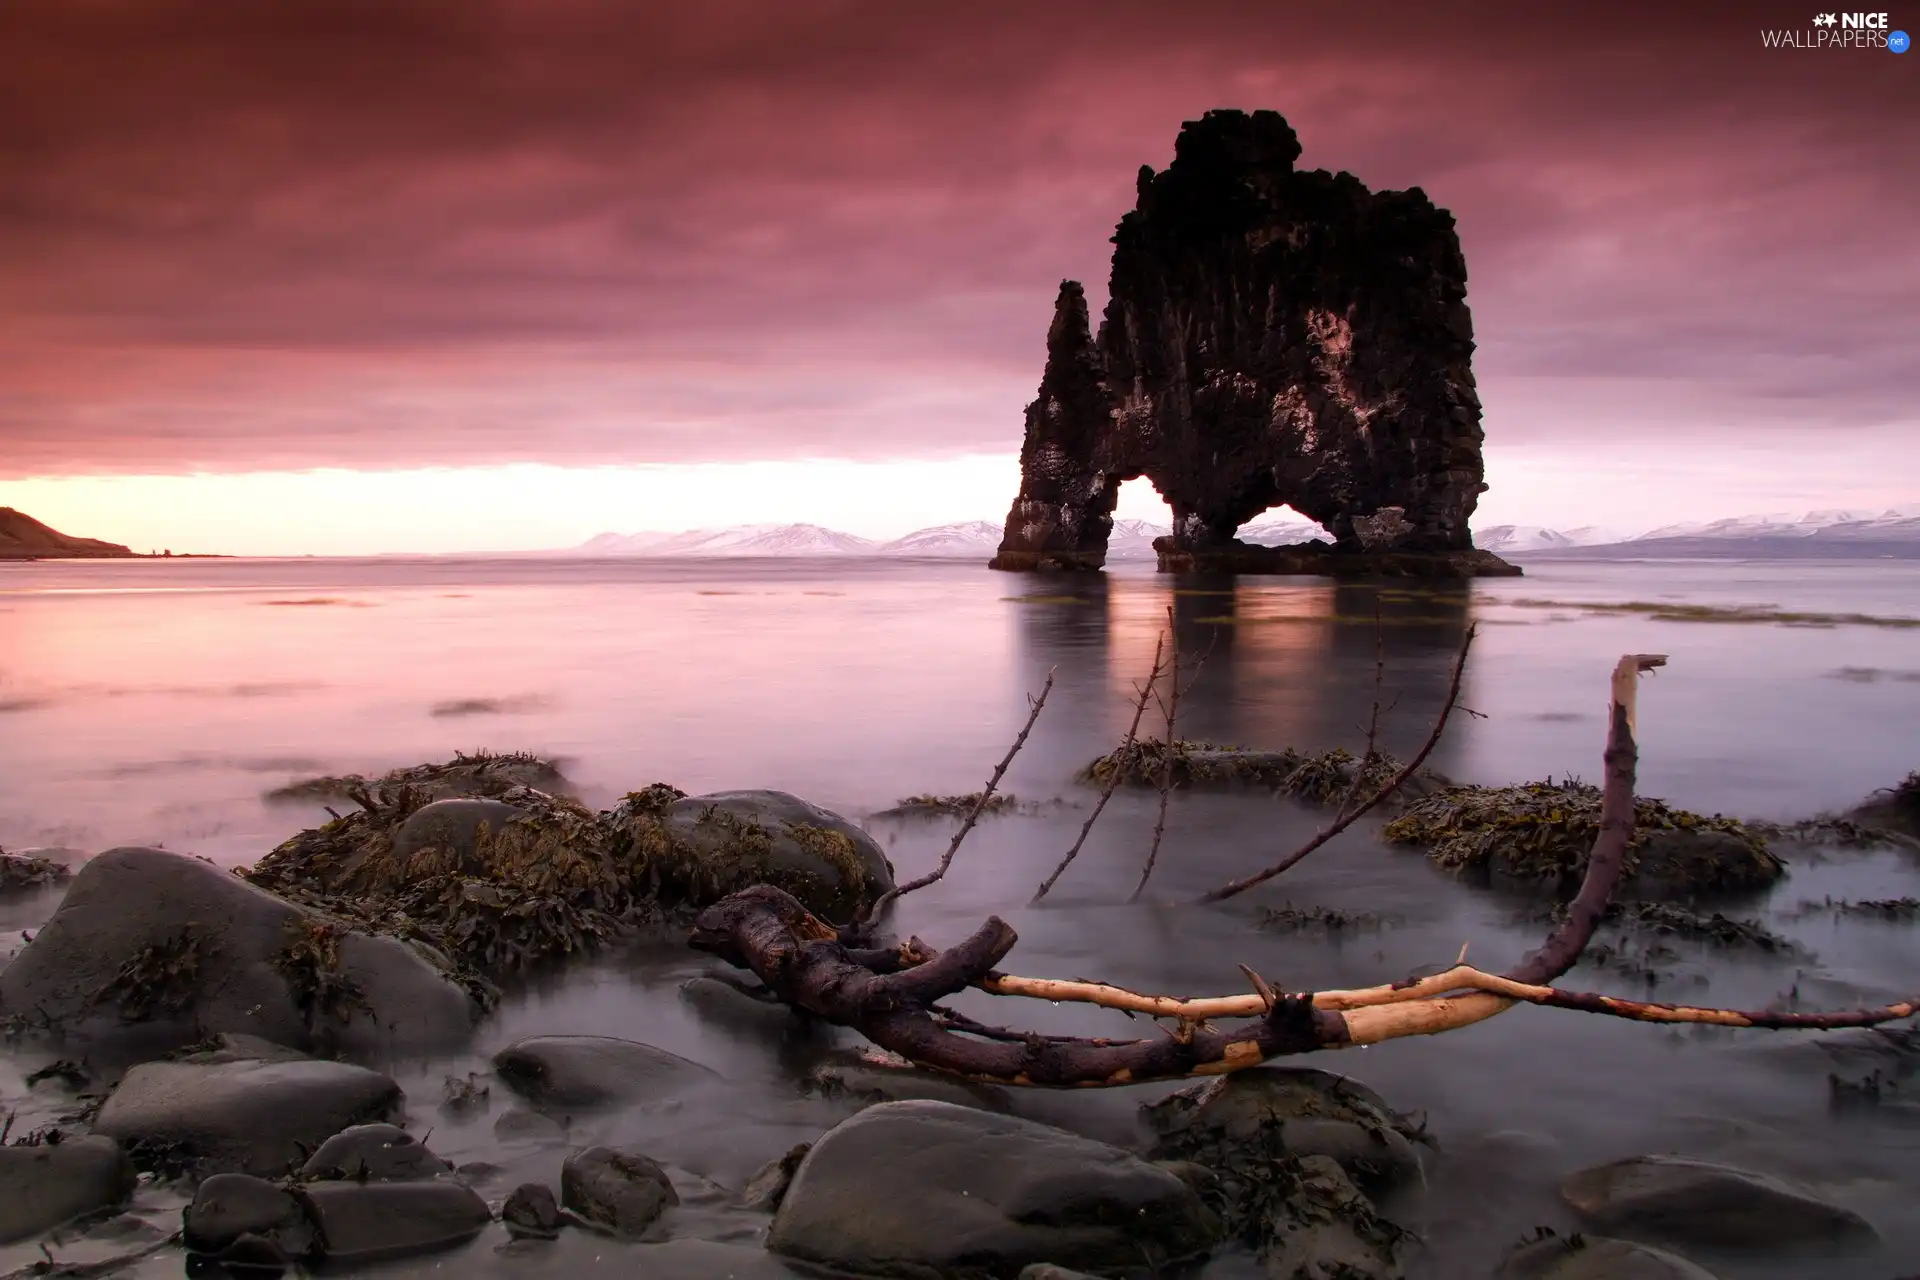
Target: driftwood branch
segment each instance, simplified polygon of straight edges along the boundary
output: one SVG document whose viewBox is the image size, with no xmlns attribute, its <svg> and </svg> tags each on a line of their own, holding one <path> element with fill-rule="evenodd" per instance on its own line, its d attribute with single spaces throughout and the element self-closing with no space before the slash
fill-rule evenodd
<svg viewBox="0 0 1920 1280">
<path fill-rule="evenodd" d="M 915 939 L 890 949 L 851 950 L 792 897 L 770 886 L 755 886 L 716 903 L 699 916 L 690 943 L 752 971 L 789 1006 L 846 1027 L 922 1067 L 975 1080 L 1056 1088 L 1115 1085 L 1235 1071 L 1275 1057 L 1449 1031 L 1492 1017 L 1521 1002 L 1643 1021 L 1783 1029 L 1826 1029 L 1868 1026 L 1910 1017 L 1920 1010 L 1920 999 L 1869 1009 L 1814 1014 L 1759 1012 L 1643 1002 L 1547 985 L 1578 961 L 1621 877 L 1634 823 L 1634 714 L 1638 676 L 1665 663 L 1658 655 L 1627 655 L 1614 670 L 1600 827 L 1579 892 L 1565 918 L 1539 948 L 1506 974 L 1490 974 L 1461 963 L 1439 975 L 1355 990 L 1285 993 L 1243 965 L 1252 993 L 1192 1000 L 1148 995 L 1100 983 L 1023 978 L 994 970 L 1016 942 L 1014 930 L 994 917 L 958 946 L 937 952 Z M 1042 1035 L 983 1025 L 936 1003 L 968 986 L 1004 996 L 1077 1001 L 1175 1021 L 1173 1029 L 1155 1039 L 1112 1040 Z M 1247 1019 L 1224 1027 L 1214 1021 L 1231 1018 Z"/>
<path fill-rule="evenodd" d="M 1364 800 L 1356 804 L 1344 801 L 1336 817 L 1304 844 L 1276 863 L 1256 873 L 1230 882 L 1203 895 L 1201 902 L 1217 902 L 1237 895 L 1285 872 L 1320 848 L 1399 789 L 1417 773 L 1439 742 L 1458 699 L 1467 658 L 1476 633 L 1475 626 L 1470 625 L 1466 631 L 1454 663 L 1446 696 L 1428 737 L 1419 750 L 1401 770 Z M 1367 761 L 1363 760 L 1359 767 L 1359 779 L 1364 779 Z"/>
<path fill-rule="evenodd" d="M 984 790 L 980 793 L 952 838 L 936 869 L 926 875 L 888 890 L 881 895 L 862 919 L 851 927 L 850 938 L 857 940 L 875 923 L 879 921 L 898 898 L 941 881 L 950 868 L 959 848 L 995 794 L 999 784 L 1013 760 L 1025 744 L 1042 710 L 1054 684 L 1056 669 L 1050 669 L 1040 694 L 1030 700 L 1030 713 L 1014 742 L 994 770 Z"/>
<path fill-rule="evenodd" d="M 1115 766 L 1109 773 L 1100 795 L 1073 844 L 1061 861 L 1035 891 L 1030 904 L 1042 900 L 1079 854 L 1100 814 L 1111 798 L 1130 758 L 1144 712 L 1163 670 L 1162 655 L 1169 639 L 1168 633 L 1157 638 L 1152 668 L 1147 679 L 1140 688 L 1131 721 L 1118 753 L 1114 756 Z"/>
</svg>

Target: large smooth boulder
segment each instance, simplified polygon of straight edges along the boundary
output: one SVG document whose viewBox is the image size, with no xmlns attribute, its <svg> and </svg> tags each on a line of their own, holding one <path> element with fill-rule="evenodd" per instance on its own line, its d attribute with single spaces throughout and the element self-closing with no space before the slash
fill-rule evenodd
<svg viewBox="0 0 1920 1280">
<path fill-rule="evenodd" d="M 450 798 L 432 802 L 418 809 L 401 822 L 392 835 L 393 858 L 404 865 L 424 849 L 435 848 L 448 851 L 458 863 L 464 864 L 477 857 L 482 831 L 498 832 L 527 814 L 522 808 L 492 798 Z"/>
<path fill-rule="evenodd" d="M 1523 1244 L 1503 1262 L 1495 1280 L 1716 1280 L 1712 1273 L 1685 1258 L 1651 1246 L 1600 1236 L 1575 1235 L 1567 1237 L 1551 1236 Z"/>
<path fill-rule="evenodd" d="M 1665 1155 L 1647 1155 L 1591 1167 L 1568 1176 L 1561 1184 L 1562 1198 L 1593 1228 L 1607 1233 L 1656 1236 L 1676 1241 L 1750 1248 L 1873 1239 L 1875 1231 L 1862 1215 L 1778 1178 L 1734 1167 Z"/>
<path fill-rule="evenodd" d="M 801 1162 L 775 1216 L 766 1246 L 778 1254 L 826 1268 L 876 1276 L 975 1276 L 1012 1280 L 1025 1267 L 1040 1262 L 1097 1272 L 1152 1271 L 1204 1255 L 1217 1240 L 1218 1223 L 1187 1184 L 1173 1174 L 1120 1149 L 1030 1121 L 935 1100 L 879 1103 L 824 1134 Z"/>
<path fill-rule="evenodd" d="M 55 914 L 0 977 L 0 1014 L 34 1010 L 69 1028 L 136 1021 L 169 1023 L 200 1033 L 237 1032 L 300 1048 L 317 1045 L 385 1050 L 450 1044 L 468 1035 L 476 1013 L 470 997 L 423 955 L 397 939 L 353 931 L 252 885 L 200 859 L 154 848 L 118 848 L 102 854 L 81 868 Z"/>
<path fill-rule="evenodd" d="M 640 1153 L 594 1146 L 571 1155 L 563 1164 L 561 1201 L 564 1206 L 586 1220 L 629 1238 L 641 1236 L 668 1208 L 680 1202 L 667 1172 L 656 1162 Z"/>
<path fill-rule="evenodd" d="M 349 1126 L 390 1119 L 403 1102 L 400 1087 L 389 1077 L 362 1067 L 334 1061 L 150 1062 L 133 1067 L 103 1105 L 93 1124 L 95 1132 L 117 1139 L 137 1152 L 150 1152 L 200 1173 L 243 1172 L 269 1178 L 289 1172 L 325 1141 Z"/>
<path fill-rule="evenodd" d="M 1414 1126 L 1374 1091 L 1348 1078 L 1319 1069 L 1295 1067 L 1255 1067 L 1184 1089 L 1143 1109 L 1158 1137 L 1153 1154 L 1159 1158 L 1196 1160 L 1213 1166 L 1229 1163 L 1235 1147 L 1275 1147 L 1294 1157 L 1327 1156 L 1364 1187 L 1376 1188 L 1418 1180 L 1422 1166 Z"/>
<path fill-rule="evenodd" d="M 659 797 L 640 792 L 609 814 L 616 853 L 630 860 L 637 875 L 661 897 L 695 907 L 706 906 L 738 890 L 763 882 L 783 889 L 824 919 L 842 925 L 894 885 L 892 867 L 878 843 L 849 819 L 782 791 L 736 790 L 680 798 L 662 806 Z"/>
<path fill-rule="evenodd" d="M 0 1146 L 0 1245 L 31 1237 L 80 1215 L 119 1205 L 133 1192 L 137 1177 L 133 1164 L 117 1143 L 106 1137 L 88 1136 L 47 1145 Z"/>
<path fill-rule="evenodd" d="M 644 1043 L 600 1036 L 540 1036 L 518 1041 L 497 1053 L 492 1060 L 495 1072 L 508 1087 L 540 1109 L 561 1111 L 584 1110 L 669 1097 L 717 1080 L 718 1076 L 706 1067 Z"/>
</svg>

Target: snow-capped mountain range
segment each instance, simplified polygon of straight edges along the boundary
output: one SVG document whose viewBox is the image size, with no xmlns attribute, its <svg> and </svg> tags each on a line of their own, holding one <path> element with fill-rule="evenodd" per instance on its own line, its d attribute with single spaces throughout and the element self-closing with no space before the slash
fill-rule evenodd
<svg viewBox="0 0 1920 1280">
<path fill-rule="evenodd" d="M 1806 556 L 1920 558 L 1920 505 L 1883 511 L 1813 511 L 1800 516 L 1769 514 L 1663 526 L 1638 534 L 1598 525 L 1561 529 L 1503 523 L 1475 529 L 1476 545 L 1503 555 L 1802 557 Z M 811 524 L 759 524 L 671 533 L 602 534 L 563 554 L 616 557 L 826 557 L 985 558 L 995 553 L 1003 533 L 1001 524 L 980 520 L 928 527 L 882 542 Z M 1154 559 L 1153 539 L 1170 533 L 1169 527 L 1137 519 L 1116 519 L 1108 546 L 1108 560 L 1118 562 Z M 1239 530 L 1240 540 L 1263 545 L 1285 545 L 1327 536 L 1319 525 L 1291 515 L 1258 519 Z"/>
</svg>

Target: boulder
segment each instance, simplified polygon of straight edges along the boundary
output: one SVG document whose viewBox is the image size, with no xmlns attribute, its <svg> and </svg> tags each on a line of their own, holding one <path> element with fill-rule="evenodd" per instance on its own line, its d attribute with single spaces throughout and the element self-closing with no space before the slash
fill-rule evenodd
<svg viewBox="0 0 1920 1280">
<path fill-rule="evenodd" d="M 1562 1198 L 1592 1227 L 1608 1233 L 1655 1236 L 1681 1242 L 1753 1248 L 1874 1239 L 1875 1231 L 1863 1217 L 1808 1190 L 1770 1176 L 1729 1166 L 1671 1156 L 1649 1154 L 1580 1170 L 1561 1182 Z"/>
<path fill-rule="evenodd" d="M 714 1023 L 748 1031 L 785 1035 L 803 1027 L 805 1023 L 791 1008 L 761 988 L 758 992 L 725 974 L 701 974 L 689 979 L 679 987 L 680 999 L 702 1017 Z"/>
<path fill-rule="evenodd" d="M 510 1194 L 502 1209 L 501 1219 L 512 1237 L 550 1240 L 556 1238 L 564 1220 L 552 1190 L 543 1183 L 527 1183 L 519 1186 Z"/>
<path fill-rule="evenodd" d="M 719 1079 L 706 1067 L 643 1043 L 599 1036 L 542 1036 L 519 1041 L 498 1052 L 492 1060 L 495 1073 L 512 1090 L 540 1109 L 563 1111 L 584 1110 L 668 1097 Z"/>
<path fill-rule="evenodd" d="M 762 1166 L 751 1175 L 742 1189 L 740 1200 L 742 1207 L 757 1211 L 774 1212 L 783 1198 L 800 1163 L 811 1148 L 811 1143 L 800 1143 L 790 1148 L 786 1153 Z"/>
<path fill-rule="evenodd" d="M 305 1164 L 297 1176 L 306 1180 L 404 1181 L 436 1177 L 452 1170 L 452 1165 L 431 1152 L 406 1131 L 393 1124 L 383 1123 L 353 1126 L 327 1139 Z"/>
<path fill-rule="evenodd" d="M 642 1154 L 595 1146 L 571 1155 L 562 1165 L 561 1203 L 584 1220 L 602 1226 L 620 1236 L 632 1238 L 642 1235 L 668 1207 L 680 1203 L 671 1181 L 659 1164 Z"/>
<path fill-rule="evenodd" d="M 366 1182 L 333 1181 L 301 1184 L 294 1190 L 316 1228 L 319 1252 L 329 1263 L 353 1265 L 458 1245 L 474 1237 L 493 1221 L 489 1207 L 469 1186 L 450 1181 Z"/>
<path fill-rule="evenodd" d="M 1327 1156 L 1363 1186 L 1376 1189 L 1419 1179 L 1423 1165 L 1415 1141 L 1420 1131 L 1370 1088 L 1337 1074 L 1305 1067 L 1259 1067 L 1236 1072 L 1182 1090 L 1142 1109 L 1158 1136 L 1152 1155 L 1162 1159 L 1189 1159 L 1216 1166 L 1227 1163 L 1221 1153 L 1256 1143 L 1274 1146 L 1294 1157 Z"/>
<path fill-rule="evenodd" d="M 822 1136 L 802 1160 L 774 1218 L 766 1246 L 777 1254 L 825 1268 L 870 1275 L 975 1275 L 1009 1279 L 1036 1262 L 1101 1272 L 1129 1269 L 1154 1271 L 1206 1254 L 1217 1238 L 1218 1224 L 1193 1191 L 1176 1176 L 1117 1148 L 1034 1122 L 941 1101 L 888 1102 L 869 1107 Z"/>
<path fill-rule="evenodd" d="M 452 1043 L 469 1033 L 475 1012 L 469 996 L 419 953 L 396 939 L 356 932 L 254 886 L 200 859 L 158 849 L 122 848 L 106 851 L 83 866 L 51 919 L 0 977 L 0 1014 L 35 1009 L 66 1027 L 128 1021 L 168 1023 L 205 1032 L 237 1032 L 304 1049 L 318 1043 L 383 1050 Z"/>
<path fill-rule="evenodd" d="M 309 1252 L 313 1244 L 313 1230 L 300 1201 L 286 1188 L 247 1174 L 230 1173 L 214 1175 L 201 1182 L 183 1215 L 183 1242 L 191 1252 L 217 1255 L 248 1234 L 273 1240 L 287 1254 L 300 1255 Z"/>
<path fill-rule="evenodd" d="M 135 1155 L 192 1168 L 199 1174 L 235 1171 L 270 1177 L 286 1173 L 333 1135 L 353 1125 L 386 1119 L 398 1111 L 403 1097 L 399 1086 L 389 1077 L 362 1067 L 334 1061 L 305 1060 L 288 1062 L 239 1061 L 211 1063 L 180 1061 L 143 1063 L 131 1069 L 104 1104 L 94 1122 L 94 1132 L 121 1140 Z"/>
<path fill-rule="evenodd" d="M 490 798 L 448 798 L 432 802 L 415 811 L 401 822 L 392 834 L 392 852 L 396 861 L 406 864 L 425 848 L 443 849 L 462 864 L 477 859 L 481 831 L 500 832 L 510 823 L 524 816 L 524 810 L 514 805 Z"/>
<path fill-rule="evenodd" d="M 552 1117 L 524 1108 L 515 1107 L 503 1112 L 492 1125 L 494 1136 L 503 1143 L 522 1143 L 548 1146 L 566 1144 L 566 1127 Z"/>
<path fill-rule="evenodd" d="M 107 1137 L 87 1136 L 51 1144 L 0 1146 L 0 1245 L 37 1235 L 83 1214 L 110 1208 L 124 1202 L 134 1190 L 137 1177 L 133 1164 L 117 1143 Z"/>
<path fill-rule="evenodd" d="M 701 908 L 752 884 L 767 883 L 785 890 L 822 918 L 842 925 L 893 885 L 892 867 L 878 843 L 850 820 L 782 791 L 739 790 L 684 797 L 663 805 L 645 793 L 624 802 L 610 814 L 615 854 L 631 861 L 638 875 L 663 899 Z"/>
<path fill-rule="evenodd" d="M 1496 1280 L 1716 1280 L 1712 1273 L 1692 1262 L 1662 1249 L 1607 1237 L 1575 1235 L 1568 1237 L 1549 1236 L 1523 1244 L 1504 1260 L 1496 1274 Z"/>
</svg>

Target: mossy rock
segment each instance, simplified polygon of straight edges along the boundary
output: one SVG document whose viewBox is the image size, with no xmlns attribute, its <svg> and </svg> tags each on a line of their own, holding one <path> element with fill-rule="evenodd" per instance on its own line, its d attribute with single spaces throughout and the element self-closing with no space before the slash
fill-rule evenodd
<svg viewBox="0 0 1920 1280">
<path fill-rule="evenodd" d="M 575 801 L 520 786 L 495 799 L 457 798 L 429 801 L 421 793 L 403 789 L 390 803 L 354 812 L 292 837 L 243 874 L 257 886 L 425 944 L 458 963 L 481 996 L 488 981 L 591 947 L 612 937 L 638 908 L 631 887 L 607 848 L 609 830 L 601 818 Z"/>
<path fill-rule="evenodd" d="M 1440 867 L 1515 886 L 1545 888 L 1563 896 L 1577 890 L 1599 830 L 1601 789 L 1572 780 L 1557 783 L 1550 780 L 1501 788 L 1465 786 L 1450 787 L 1412 804 L 1382 832 L 1388 842 L 1426 846 L 1429 857 Z M 1671 807 L 1656 798 L 1637 798 L 1634 824 L 1620 894 L 1655 897 L 1747 892 L 1767 887 L 1785 875 L 1785 864 L 1756 832 L 1737 820 L 1717 815 L 1709 817 Z"/>
<path fill-rule="evenodd" d="M 769 884 L 789 892 L 815 914 L 835 923 L 846 923 L 893 885 L 892 867 L 877 842 L 848 819 L 782 791 L 739 790 L 684 797 L 659 806 L 659 797 L 630 797 L 607 816 L 614 855 L 627 864 L 636 884 L 644 884 L 660 901 L 697 909 L 754 884 Z"/>
<path fill-rule="evenodd" d="M 1078 775 L 1079 781 L 1104 786 L 1118 773 L 1118 785 L 1142 788 L 1160 788 L 1170 766 L 1171 785 L 1177 789 L 1216 790 L 1263 787 L 1317 806 L 1337 803 L 1353 792 L 1358 780 L 1362 796 L 1385 786 L 1403 768 L 1402 762 L 1379 752 L 1365 763 L 1352 753 L 1340 747 L 1315 755 L 1288 748 L 1276 751 L 1217 745 L 1205 741 L 1175 740 L 1170 750 L 1163 740 L 1143 740 L 1115 750 L 1087 764 Z M 1450 784 L 1444 776 L 1422 769 L 1391 798 L 1398 803 L 1426 796 Z"/>
<path fill-rule="evenodd" d="M 1893 831 L 1911 837 L 1920 838 L 1920 770 L 1906 776 L 1900 783 L 1876 793 L 1849 816 L 1860 823 Z"/>
<path fill-rule="evenodd" d="M 482 751 L 457 754 L 449 761 L 400 767 L 374 779 L 356 774 L 317 777 L 299 780 L 265 793 L 267 801 L 277 803 L 309 803 L 354 799 L 360 793 L 391 796 L 404 788 L 415 792 L 425 801 L 459 797 L 497 798 L 516 788 L 525 787 L 556 795 L 571 793 L 572 787 L 557 761 L 522 752 L 504 753 Z"/>
</svg>

